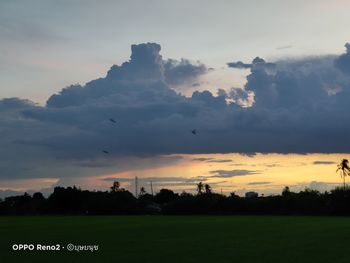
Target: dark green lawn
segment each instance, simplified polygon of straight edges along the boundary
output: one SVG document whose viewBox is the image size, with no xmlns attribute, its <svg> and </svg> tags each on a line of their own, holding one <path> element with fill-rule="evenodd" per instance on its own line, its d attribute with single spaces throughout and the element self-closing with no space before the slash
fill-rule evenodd
<svg viewBox="0 0 350 263">
<path fill-rule="evenodd" d="M 0 217 L 0 262 L 122 262 L 216 262 L 328 262 L 350 262 L 350 218 L 342 217 L 300 217 L 260 216 L 101 216 L 97 217 L 63 216 L 45 216 L 31 217 Z M 68 252 L 67 250 L 55 252 L 21 251 L 12 251 L 11 247 L 13 243 L 58 244 L 65 246 L 69 243 L 78 244 L 98 244 L 100 249 L 96 252 Z"/>
</svg>

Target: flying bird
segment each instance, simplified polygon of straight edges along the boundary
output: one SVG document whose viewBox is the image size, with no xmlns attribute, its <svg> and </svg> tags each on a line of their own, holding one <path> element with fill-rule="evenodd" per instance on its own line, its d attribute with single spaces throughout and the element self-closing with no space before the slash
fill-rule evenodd
<svg viewBox="0 0 350 263">
<path fill-rule="evenodd" d="M 109 121 L 115 123 L 117 122 L 112 118 L 109 118 Z"/>
<path fill-rule="evenodd" d="M 195 129 L 194 129 L 190 132 L 194 135 L 198 134 L 197 133 L 197 130 Z"/>
<path fill-rule="evenodd" d="M 103 150 L 103 153 L 108 154 L 109 154 L 109 151 Z"/>
</svg>

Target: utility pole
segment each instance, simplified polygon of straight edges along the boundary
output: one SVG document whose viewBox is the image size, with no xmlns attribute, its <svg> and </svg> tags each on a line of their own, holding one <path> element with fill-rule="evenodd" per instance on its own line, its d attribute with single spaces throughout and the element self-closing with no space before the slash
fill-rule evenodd
<svg viewBox="0 0 350 263">
<path fill-rule="evenodd" d="M 138 198 L 138 178 L 136 175 L 135 180 L 135 197 Z"/>
<path fill-rule="evenodd" d="M 151 190 L 152 198 L 153 196 L 153 186 L 152 181 L 150 181 Z"/>
</svg>

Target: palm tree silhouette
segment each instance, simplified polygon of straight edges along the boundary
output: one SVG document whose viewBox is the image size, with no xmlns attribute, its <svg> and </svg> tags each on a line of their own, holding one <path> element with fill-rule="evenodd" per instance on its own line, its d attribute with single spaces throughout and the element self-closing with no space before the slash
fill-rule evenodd
<svg viewBox="0 0 350 263">
<path fill-rule="evenodd" d="M 204 186 L 202 182 L 199 182 L 197 185 L 197 190 L 198 194 L 202 194 L 203 192 Z"/>
<path fill-rule="evenodd" d="M 344 159 L 337 165 L 338 169 L 337 167 L 337 172 L 340 171 L 340 174 L 343 179 L 343 186 L 345 190 L 345 177 L 350 175 L 350 170 L 349 161 L 346 159 Z"/>
<path fill-rule="evenodd" d="M 142 196 L 146 194 L 146 191 L 144 187 L 141 187 L 140 192 L 140 196 Z"/>
<path fill-rule="evenodd" d="M 206 194 L 210 194 L 211 192 L 211 186 L 209 184 L 205 184 L 204 186 Z"/>
</svg>

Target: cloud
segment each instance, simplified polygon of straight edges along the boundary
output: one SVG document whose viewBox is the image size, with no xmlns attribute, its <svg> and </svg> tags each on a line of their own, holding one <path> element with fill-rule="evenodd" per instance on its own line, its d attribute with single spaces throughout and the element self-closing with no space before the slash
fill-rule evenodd
<svg viewBox="0 0 350 263">
<path fill-rule="evenodd" d="M 209 172 L 216 175 L 214 175 L 209 177 L 218 178 L 228 178 L 238 176 L 245 176 L 254 174 L 258 174 L 260 173 L 259 171 L 251 170 L 214 170 Z"/>
<path fill-rule="evenodd" d="M 341 55 L 337 58 L 334 61 L 335 66 L 344 72 L 344 73 L 349 74 L 350 72 L 350 43 L 346 43 L 345 45 L 346 51 L 345 53 Z"/>
<path fill-rule="evenodd" d="M 42 46 L 47 43 L 53 43 L 58 42 L 62 43 L 65 39 L 61 36 L 54 33 L 52 29 L 46 25 L 42 23 L 38 23 L 35 18 L 32 20 L 27 18 L 26 15 L 21 14 L 21 10 L 17 10 L 17 15 L 14 15 L 13 3 L 5 3 L 1 3 L 0 18 L 0 36 L 2 40 L 2 47 L 11 47 L 11 44 L 21 45 L 23 47 L 26 45 L 31 45 L 36 44 Z"/>
<path fill-rule="evenodd" d="M 248 183 L 248 185 L 264 185 L 271 184 L 271 182 L 252 182 Z"/>
<path fill-rule="evenodd" d="M 330 161 L 314 161 L 313 164 L 316 165 L 323 165 L 336 164 L 336 162 Z"/>
<path fill-rule="evenodd" d="M 195 161 L 210 161 L 214 159 L 212 158 L 193 158 L 190 160 Z"/>
<path fill-rule="evenodd" d="M 189 60 L 185 59 L 182 59 L 179 61 L 172 59 L 168 59 L 164 64 L 164 71 L 165 81 L 170 84 L 175 85 L 183 84 L 184 82 L 188 82 L 196 79 L 201 75 L 205 74 L 208 70 L 205 65 L 199 62 L 196 64 L 192 64 Z M 200 85 L 199 83 L 196 83 L 191 85 L 194 87 L 196 87 Z"/>
<path fill-rule="evenodd" d="M 303 182 L 296 185 L 291 186 L 291 190 L 296 192 L 303 191 L 307 188 L 318 191 L 323 192 L 332 190 L 341 184 L 342 183 L 332 182 L 326 182 L 316 181 L 313 181 L 309 182 Z"/>
<path fill-rule="evenodd" d="M 241 152 L 240 154 L 243 156 L 246 156 L 252 158 L 257 154 L 254 152 Z"/>
<path fill-rule="evenodd" d="M 225 97 L 227 101 L 234 103 L 242 107 L 251 107 L 254 103 L 254 93 L 250 91 L 246 91 L 245 89 L 237 88 L 233 88 L 228 92 L 221 90 L 219 90 L 219 94 Z"/>
<path fill-rule="evenodd" d="M 275 49 L 279 50 L 288 49 L 293 48 L 293 45 L 286 45 L 284 46 L 280 46 Z"/>
<path fill-rule="evenodd" d="M 171 61 L 163 59 L 160 53 L 161 47 L 155 43 L 132 45 L 130 60 L 120 65 L 113 65 L 105 76 L 82 85 L 72 85 L 51 96 L 44 107 L 28 101 L 14 98 L 0 100 L 0 143 L 0 178 L 22 178 L 51 177 L 60 178 L 69 175 L 75 176 L 105 174 L 112 172 L 120 165 L 127 169 L 125 165 L 127 158 L 147 158 L 160 155 L 177 154 L 239 153 L 252 154 L 256 152 L 269 153 L 349 153 L 350 143 L 346 138 L 350 132 L 350 123 L 346 121 L 348 117 L 350 94 L 350 77 L 345 69 L 349 46 L 344 54 L 337 56 L 308 57 L 292 60 L 280 60 L 269 62 L 257 56 L 250 64 L 247 82 L 239 91 L 221 92 L 215 95 L 209 91 L 195 91 L 190 98 L 178 94 L 169 83 L 183 83 L 206 72 L 206 67 L 198 63 L 192 65 L 189 60 Z M 195 137 L 191 132 L 194 128 L 199 132 Z M 251 104 L 242 105 L 241 102 L 249 100 Z M 115 119 L 118 123 L 110 123 L 109 118 Z M 106 149 L 110 154 L 101 153 Z"/>
<path fill-rule="evenodd" d="M 276 64 L 272 63 L 268 63 L 263 59 L 259 57 L 257 57 L 253 59 L 252 63 L 244 63 L 240 61 L 236 62 L 229 62 L 228 61 L 227 66 L 231 68 L 244 69 L 250 69 L 255 67 L 274 68 Z"/>
<path fill-rule="evenodd" d="M 9 189 L 1 190 L 0 188 L 0 199 L 4 199 L 3 200 L 7 197 L 23 195 L 25 193 L 32 195 L 37 192 L 39 191 L 46 197 L 48 197 L 54 190 L 54 186 L 56 186 L 56 184 L 49 188 L 43 188 L 39 190 L 30 190 L 32 189 L 24 190 L 13 190 Z"/>
<path fill-rule="evenodd" d="M 239 61 L 237 62 L 231 62 L 227 63 L 228 67 L 232 68 L 245 69 L 250 69 L 252 66 L 252 64 L 242 63 L 244 62 Z"/>
<path fill-rule="evenodd" d="M 309 183 L 309 188 L 317 190 L 322 192 L 325 191 L 329 191 L 333 189 L 337 186 L 339 185 L 339 183 L 331 182 L 325 182 L 313 181 Z"/>
<path fill-rule="evenodd" d="M 230 159 L 223 159 L 207 158 L 194 158 L 190 160 L 195 161 L 205 162 L 212 163 L 221 163 L 232 162 L 232 160 Z"/>
<path fill-rule="evenodd" d="M 24 194 L 24 190 L 23 192 L 21 191 L 5 190 L 0 190 L 0 199 L 5 199 L 6 197 L 15 196 L 22 195 Z"/>
<path fill-rule="evenodd" d="M 230 159 L 216 159 L 212 160 L 209 160 L 206 162 L 211 163 L 223 163 L 232 162 L 232 160 Z"/>
</svg>

